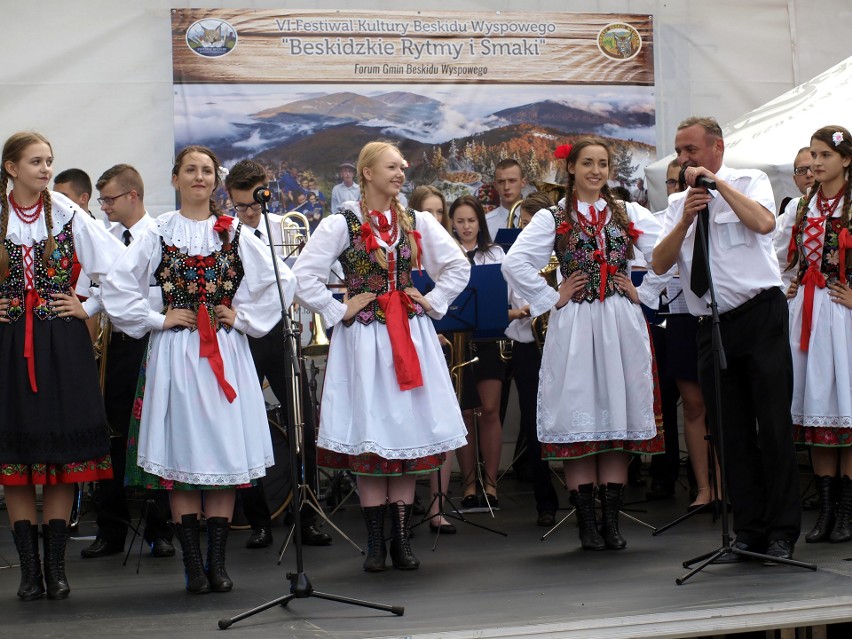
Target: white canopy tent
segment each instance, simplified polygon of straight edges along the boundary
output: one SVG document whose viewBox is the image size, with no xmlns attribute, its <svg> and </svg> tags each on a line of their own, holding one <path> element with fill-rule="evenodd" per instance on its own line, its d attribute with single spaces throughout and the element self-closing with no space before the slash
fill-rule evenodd
<svg viewBox="0 0 852 639">
<path fill-rule="evenodd" d="M 734 168 L 755 168 L 765 171 L 771 180 L 777 203 L 786 196 L 799 196 L 792 178 L 792 163 L 799 148 L 808 145 L 811 134 L 824 125 L 837 124 L 852 129 L 852 56 L 819 75 L 724 126 L 725 150 L 725 164 Z M 670 154 L 645 168 L 652 206 L 656 211 L 664 208 L 666 200 L 664 183 L 666 167 L 675 156 Z"/>
</svg>

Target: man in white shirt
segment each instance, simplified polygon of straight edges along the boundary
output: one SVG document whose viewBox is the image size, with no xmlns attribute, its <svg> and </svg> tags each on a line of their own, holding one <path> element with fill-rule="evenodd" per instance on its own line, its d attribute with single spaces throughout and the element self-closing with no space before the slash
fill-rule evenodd
<svg viewBox="0 0 852 639">
<path fill-rule="evenodd" d="M 360 187 L 354 180 L 356 169 L 355 165 L 350 162 L 342 162 L 338 168 L 341 182 L 333 187 L 331 199 L 331 208 L 330 213 L 335 214 L 345 201 L 360 201 Z"/>
<path fill-rule="evenodd" d="M 243 160 L 233 166 L 225 180 L 225 185 L 237 216 L 244 226 L 242 233 L 252 233 L 269 247 L 270 242 L 260 205 L 254 201 L 253 194 L 257 187 L 266 185 L 266 174 L 262 166 L 251 160 Z M 249 342 L 259 382 L 266 378 L 278 401 L 283 405 L 291 399 L 290 384 L 282 321 L 265 336 L 260 338 L 249 337 Z M 253 531 L 246 544 L 247 548 L 257 549 L 269 546 L 273 540 L 271 528 L 271 515 L 261 480 L 257 480 L 256 485 L 239 491 L 245 515 Z M 303 410 L 304 422 L 303 451 L 305 462 L 306 483 L 316 476 L 316 436 L 313 410 Z M 316 512 L 306 504 L 301 507 L 301 539 L 305 545 L 324 546 L 332 543 L 332 538 L 316 526 Z M 283 246 L 281 222 L 281 216 L 269 214 L 270 227 L 272 234 L 271 242 L 278 255 L 287 256 L 293 247 Z M 302 387 L 304 403 L 306 392 L 306 383 Z M 277 458 L 276 464 L 284 462 Z"/>
<path fill-rule="evenodd" d="M 89 208 L 92 192 L 92 186 L 91 179 L 85 171 L 75 168 L 71 168 L 61 172 L 54 177 L 54 185 L 53 190 L 63 194 L 79 206 L 90 215 L 94 217 Z"/>
<path fill-rule="evenodd" d="M 775 226 L 774 199 L 767 175 L 758 170 L 733 170 L 723 165 L 724 145 L 721 128 L 713 118 L 690 118 L 679 125 L 674 144 L 689 189 L 670 198 L 661 238 L 654 251 L 652 261 L 653 270 L 661 275 L 677 262 L 689 311 L 704 318 L 698 331 L 699 375 L 710 424 L 714 425 L 715 397 L 711 326 L 708 307 L 710 299 L 702 253 L 707 250 L 721 318 L 720 331 L 728 367 L 721 372 L 721 426 L 723 430 L 727 480 L 733 509 L 737 548 L 790 559 L 802 525 L 798 475 L 790 410 L 792 391 L 792 363 L 789 340 L 788 313 L 772 239 Z M 695 219 L 708 226 L 709 249 L 701 245 Z M 747 560 L 746 554 L 726 553 L 717 562 Z M 697 186 L 702 180 L 716 181 L 716 191 Z M 705 223 L 698 214 L 706 207 L 710 210 Z"/>
<path fill-rule="evenodd" d="M 522 199 L 522 191 L 527 183 L 523 168 L 515 159 L 504 159 L 497 164 L 495 168 L 494 184 L 500 199 L 500 206 L 486 213 L 486 221 L 492 242 L 494 241 L 498 230 L 507 227 L 508 215 L 513 205 Z"/>
<path fill-rule="evenodd" d="M 111 437 L 111 451 L 114 479 L 99 482 L 98 492 L 97 535 L 92 544 L 80 552 L 83 558 L 95 558 L 123 552 L 130 516 L 125 496 L 124 481 L 128 429 L 134 405 L 138 374 L 148 345 L 148 336 L 137 339 L 113 329 L 109 338 L 105 379 L 104 400 L 108 421 L 115 436 Z M 100 194 L 98 201 L 111 224 L 108 230 L 127 246 L 155 223 L 145 210 L 143 182 L 138 172 L 129 164 L 119 164 L 110 168 L 98 179 L 96 186 Z M 176 551 L 171 543 L 172 532 L 167 522 L 171 514 L 166 491 L 150 491 L 155 503 L 147 512 L 144 537 L 156 557 L 173 557 Z M 82 305 L 91 318 L 102 310 L 98 288 L 89 288 L 90 295 Z M 159 298 L 154 308 L 162 307 L 161 293 L 155 286 L 150 294 Z M 78 289 L 85 284 L 78 282 Z"/>
</svg>

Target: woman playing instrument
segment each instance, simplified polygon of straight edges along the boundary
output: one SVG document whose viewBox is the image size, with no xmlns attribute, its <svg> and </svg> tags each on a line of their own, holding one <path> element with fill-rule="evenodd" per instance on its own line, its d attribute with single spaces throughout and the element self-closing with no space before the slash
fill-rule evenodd
<svg viewBox="0 0 852 639">
<path fill-rule="evenodd" d="M 0 244 L 0 353 L 3 363 L 0 385 L 4 394 L 0 403 L 0 479 L 21 565 L 21 583 L 17 595 L 28 602 L 46 595 L 50 599 L 65 599 L 70 591 L 64 568 L 68 521 L 71 513 L 75 483 L 108 479 L 112 476 L 106 419 L 90 337 L 84 321 L 88 316 L 71 290 L 72 268 L 76 256 L 92 279 L 100 281 L 123 250 L 122 244 L 66 197 L 46 189 L 52 175 L 53 153 L 50 143 L 38 133 L 25 132 L 13 134 L 4 144 L 0 172 L 0 222 L 4 243 Z M 44 571 L 40 565 L 35 485 L 43 485 Z M 14 187 L 7 196 L 8 182 Z"/>
<path fill-rule="evenodd" d="M 505 377 L 505 365 L 500 358 L 499 345 L 495 340 L 478 340 L 470 342 L 471 355 L 480 358 L 477 363 L 469 367 L 465 387 L 475 391 L 471 396 L 469 392 L 462 396 L 463 413 L 468 432 L 467 444 L 457 452 L 462 478 L 463 498 L 461 503 L 463 507 L 485 506 L 493 509 L 499 507 L 496 482 L 502 450 L 502 426 L 500 418 L 500 406 L 502 387 Z M 465 195 L 456 199 L 450 207 L 449 216 L 454 234 L 472 265 L 499 264 L 505 258 L 501 246 L 492 243 L 482 205 L 475 196 Z M 479 439 L 478 446 L 484 469 L 482 480 L 484 494 L 477 496 L 476 468 L 479 461 L 477 457 L 477 431 Z M 477 428 L 474 428 L 474 409 L 478 409 Z"/>
<path fill-rule="evenodd" d="M 234 586 L 225 569 L 225 546 L 234 506 L 235 489 L 263 476 L 274 460 L 265 409 L 246 334 L 256 337 L 266 334 L 281 317 L 276 280 L 267 246 L 233 219 L 220 213 L 212 196 L 220 183 L 218 159 L 209 148 L 192 145 L 179 152 L 172 171 L 172 184 L 180 194 L 181 209 L 163 215 L 130 245 L 103 286 L 103 304 L 118 328 L 136 338 L 151 330 L 149 353 L 139 390 L 128 446 L 127 484 L 170 490 L 170 503 L 186 571 L 186 589 L 191 593 L 227 592 Z M 206 569 L 200 551 L 199 517 L 203 507 L 207 525 L 208 540 Z M 161 286 L 163 309 L 152 308 L 146 295 L 151 280 Z M 286 298 L 291 298 L 295 283 L 291 272 L 280 263 Z"/>
<path fill-rule="evenodd" d="M 815 181 L 809 193 L 798 202 L 788 253 L 788 269 L 796 269 L 799 286 L 789 303 L 791 348 L 793 356 L 793 390 L 792 415 L 796 442 L 810 446 L 819 503 L 819 515 L 813 528 L 805 537 L 806 542 L 844 542 L 852 539 L 852 393 L 849 388 L 852 377 L 852 339 L 852 263 L 850 229 L 850 211 L 852 207 L 852 134 L 841 126 L 827 126 L 815 131 L 810 140 L 811 167 Z"/>
<path fill-rule="evenodd" d="M 532 317 L 551 311 L 543 353 L 538 397 L 537 430 L 544 459 L 564 461 L 566 483 L 576 507 L 582 547 L 589 550 L 620 549 L 627 546 L 617 524 L 630 453 L 659 453 L 664 446 L 655 413 L 654 385 L 649 333 L 634 289 L 629 286 L 628 265 L 634 242 L 647 256 L 651 254 L 661 225 L 642 206 L 613 199 L 607 186 L 611 164 L 611 151 L 606 140 L 591 137 L 578 140 L 567 154 L 567 195 L 555 209 L 539 211 L 522 232 L 503 262 L 502 271 L 512 289 L 529 301 Z M 538 274 L 555 250 L 563 280 L 556 292 Z M 594 486 L 598 485 L 603 509 L 603 535 L 597 531 Z"/>
<path fill-rule="evenodd" d="M 348 469 L 355 473 L 368 534 L 368 554 L 363 567 L 368 572 L 384 571 L 387 552 L 383 530 L 386 509 L 391 512 L 392 536 L 390 554 L 394 567 L 404 570 L 417 569 L 419 562 L 410 549 L 408 531 L 417 474 L 436 470 L 446 453 L 463 445 L 465 431 L 443 355 L 430 317 L 440 318 L 468 282 L 469 265 L 453 240 L 431 214 L 402 209 L 398 198 L 407 166 L 397 147 L 385 142 L 370 142 L 362 149 L 356 166 L 361 196 L 358 202 L 345 202 L 339 212 L 324 219 L 297 259 L 294 269 L 298 282 L 297 301 L 310 310 L 321 314 L 327 326 L 334 326 L 321 405 L 317 464 L 334 469 Z M 325 285 L 332 265 L 338 258 L 343 266 L 348 295 L 344 302 L 337 301 Z M 435 282 L 435 288 L 425 296 L 411 286 L 411 271 L 422 267 Z"/>
</svg>

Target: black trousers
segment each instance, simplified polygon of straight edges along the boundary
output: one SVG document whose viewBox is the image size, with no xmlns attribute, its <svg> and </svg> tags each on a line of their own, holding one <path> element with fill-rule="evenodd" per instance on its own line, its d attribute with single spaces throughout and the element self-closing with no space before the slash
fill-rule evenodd
<svg viewBox="0 0 852 639">
<path fill-rule="evenodd" d="M 800 533 L 801 517 L 798 474 L 790 409 L 792 396 L 792 361 L 789 340 L 787 303 L 781 289 L 773 288 L 762 292 L 740 307 L 722 315 L 721 336 L 727 361 L 727 369 L 721 372 L 721 426 L 724 439 L 724 456 L 728 493 L 733 509 L 733 528 L 739 541 L 758 546 L 773 540 L 796 541 Z M 697 337 L 699 378 L 707 408 L 708 422 L 715 430 L 715 390 L 710 318 L 700 323 Z"/>
<path fill-rule="evenodd" d="M 112 432 L 117 435 L 110 438 L 110 449 L 113 466 L 114 479 L 100 481 L 96 493 L 98 537 L 113 545 L 123 546 L 125 541 L 131 516 L 126 499 L 124 482 L 126 462 L 127 435 L 132 412 L 140 369 L 148 344 L 148 337 L 134 339 L 121 333 L 113 333 L 108 347 L 104 397 L 107 418 Z M 172 531 L 168 524 L 170 509 L 167 491 L 161 490 L 147 491 L 146 497 L 154 499 L 154 506 L 148 509 L 144 532 L 145 540 L 151 542 L 158 538 L 172 539 Z"/>
<path fill-rule="evenodd" d="M 525 343 L 514 341 L 512 348 L 512 362 L 513 376 L 517 387 L 520 413 L 520 429 L 525 437 L 527 462 L 532 472 L 533 486 L 537 510 L 555 512 L 558 508 L 558 497 L 552 483 L 550 469 L 548 463 L 542 460 L 540 443 L 537 437 L 537 396 L 541 363 L 541 355 L 535 343 Z"/>
<path fill-rule="evenodd" d="M 664 454 L 652 456 L 649 471 L 652 481 L 672 488 L 679 477 L 680 465 L 678 426 L 677 402 L 680 395 L 675 380 L 667 374 L 667 354 L 666 329 L 651 323 L 650 329 L 656 360 L 661 403 L 665 443 L 665 450 Z"/>
<path fill-rule="evenodd" d="M 276 398 L 284 408 L 291 399 L 290 384 L 290 372 L 287 366 L 285 345 L 283 335 L 283 323 L 279 322 L 266 336 L 259 338 L 249 337 L 249 344 L 260 384 L 266 378 Z M 302 374 L 302 397 L 304 430 L 302 446 L 305 466 L 305 481 L 312 482 L 316 476 L 316 421 L 314 412 L 311 408 L 307 378 L 303 369 Z M 262 480 L 258 480 L 254 486 L 239 490 L 245 516 L 253 529 L 271 526 L 271 516 L 264 492 Z M 311 525 L 316 521 L 316 512 L 309 506 L 305 505 L 300 510 L 302 526 Z M 286 410 L 281 415 L 286 418 Z"/>
</svg>

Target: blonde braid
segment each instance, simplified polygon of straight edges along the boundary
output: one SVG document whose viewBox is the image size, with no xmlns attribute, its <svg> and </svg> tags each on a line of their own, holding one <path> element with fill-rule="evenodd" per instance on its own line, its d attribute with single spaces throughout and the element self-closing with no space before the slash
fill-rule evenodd
<svg viewBox="0 0 852 639">
<path fill-rule="evenodd" d="M 217 218 L 224 213 L 219 209 L 217 204 L 213 195 L 211 194 L 209 201 L 209 205 L 210 213 Z M 229 243 L 230 239 L 229 230 L 225 229 L 225 230 L 219 232 L 218 234 L 221 241 L 224 245 Z"/>
<path fill-rule="evenodd" d="M 10 257 L 6 247 L 5 241 L 9 218 L 10 208 L 7 194 L 8 180 L 8 175 L 5 170 L 0 169 L 0 282 L 5 281 L 9 267 Z"/>
<path fill-rule="evenodd" d="M 51 255 L 57 247 L 55 240 L 52 233 L 53 222 L 52 211 L 52 200 L 49 189 L 43 190 L 43 208 L 47 230 L 47 238 L 42 258 L 45 266 L 48 266 Z"/>
<path fill-rule="evenodd" d="M 368 224 L 374 234 L 376 233 L 376 228 L 371 218 L 366 202 L 365 189 L 363 184 L 360 184 L 361 180 L 359 178 L 360 193 L 361 193 L 359 203 L 361 210 L 363 221 Z M 380 247 L 373 250 L 373 254 L 377 264 L 387 271 L 388 265 L 386 255 L 384 250 Z"/>
</svg>

